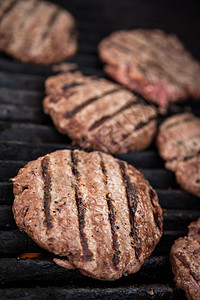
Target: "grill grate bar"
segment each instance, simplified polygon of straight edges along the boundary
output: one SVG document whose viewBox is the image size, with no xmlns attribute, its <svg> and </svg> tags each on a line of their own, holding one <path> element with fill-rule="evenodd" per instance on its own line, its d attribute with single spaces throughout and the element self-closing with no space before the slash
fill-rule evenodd
<svg viewBox="0 0 200 300">
<path fill-rule="evenodd" d="M 14 89 L 0 87 L 0 98 L 1 104 L 11 104 L 36 106 L 37 107 L 41 105 L 43 97 L 43 92 L 32 91 L 28 90 Z"/>
<path fill-rule="evenodd" d="M 20 61 L 13 61 L 8 57 L 5 54 L 5 58 L 2 58 L 3 54 L 1 54 L 0 63 L 0 70 L 4 71 L 5 72 L 19 73 L 34 75 L 44 76 L 45 74 L 45 77 L 51 75 L 52 72 L 50 67 L 43 67 L 29 64 L 29 68 L 27 68 L 27 64 L 19 62 Z"/>
<path fill-rule="evenodd" d="M 13 199 L 14 198 L 13 191 L 12 183 L 4 182 L 0 182 L 0 205 L 12 205 Z"/>
<path fill-rule="evenodd" d="M 16 229 L 17 227 L 17 226 L 14 220 L 12 212 L 12 207 L 10 206 L 0 206 L 0 230 Z"/>
<path fill-rule="evenodd" d="M 0 72 L 0 86 L 3 87 L 20 89 L 33 90 L 43 90 L 45 77 L 32 75 L 26 75 L 3 72 Z"/>
<path fill-rule="evenodd" d="M 177 187 L 177 185 L 174 178 L 174 174 L 171 172 L 167 170 L 163 169 L 140 169 L 139 167 L 139 169 L 143 174 L 145 177 L 149 182 L 155 189 L 158 188 L 162 189 L 175 188 Z"/>
<path fill-rule="evenodd" d="M 156 189 L 156 190 L 159 200 L 160 203 L 163 208 L 171 209 L 188 210 L 192 209 L 193 210 L 199 210 L 199 198 L 190 194 L 182 190 L 168 190 Z"/>
<path fill-rule="evenodd" d="M 80 53 L 75 59 L 74 57 L 69 60 L 70 62 L 74 62 L 81 65 L 82 66 L 87 66 L 95 68 L 99 67 L 100 61 L 99 63 L 98 58 L 96 52 L 95 54 L 91 54 L 90 52 L 90 54 L 86 53 L 82 54 Z"/>
<path fill-rule="evenodd" d="M 70 144 L 70 142 L 69 138 L 58 133 L 58 132 L 53 126 L 42 125 L 38 124 L 24 123 L 13 123 L 0 121 L 0 140 L 7 141 L 22 141 L 32 143 L 32 145 L 38 145 L 41 143 L 61 143 L 66 144 L 66 143 Z"/>
<path fill-rule="evenodd" d="M 48 121 L 49 121 L 49 119 L 43 112 L 42 107 L 33 107 L 21 105 L 13 105 L 9 104 L 3 105 L 5 104 L 0 104 L 0 120 L 7 121 L 22 122 L 37 123 L 42 124 Z"/>
<path fill-rule="evenodd" d="M 59 267 L 53 262 L 50 256 L 48 260 L 46 260 L 37 258 L 33 259 L 2 258 L 0 258 L 0 262 L 1 278 L 4 283 L 12 282 L 29 281 L 36 281 L 34 282 L 43 281 L 47 283 L 50 281 L 54 281 L 54 283 L 60 281 L 63 283 L 63 278 L 66 283 L 69 279 L 71 283 L 84 286 L 85 285 L 90 285 L 91 283 L 99 285 L 100 282 L 93 279 L 88 278 L 82 275 L 76 270 L 68 270 L 64 268 Z M 171 272 L 171 268 L 169 258 L 165 256 L 155 256 L 148 259 L 143 265 L 139 272 L 131 275 L 127 277 L 125 276 L 121 279 L 116 282 L 114 286 L 118 286 L 125 281 L 130 284 L 134 277 L 134 283 L 146 284 L 151 283 L 159 283 L 161 280 L 166 283 L 168 281 L 168 277 Z M 107 285 L 112 285 L 112 283 L 107 283 Z"/>
<path fill-rule="evenodd" d="M 55 287 L 41 288 L 26 288 L 25 290 L 13 288 L 14 289 L 5 289 L 3 293 L 0 290 L 0 295 L 8 297 L 6 298 L 27 299 L 55 299 L 55 294 L 58 299 L 66 299 L 70 300 L 79 299 L 89 299 L 93 300 L 97 299 L 112 300 L 121 300 L 122 298 L 127 300 L 130 299 L 144 300 L 153 299 L 162 299 L 166 300 L 171 299 L 179 299 L 176 297 L 180 297 L 180 299 L 184 299 L 184 295 L 183 292 L 179 291 L 175 288 L 173 288 L 169 285 L 162 285 L 152 284 L 142 285 L 138 286 L 137 284 L 130 287 L 108 288 L 82 288 L 77 287 L 76 290 L 69 287 L 59 288 Z"/>
<path fill-rule="evenodd" d="M 27 160 L 27 161 L 38 158 L 38 157 L 56 150 L 63 149 L 70 149 L 73 147 L 68 144 L 63 145 L 61 144 L 46 144 L 42 143 L 33 147 L 31 143 L 7 141 L 0 141 L 1 152 L 0 153 L 0 159 L 9 160 Z M 158 168 L 163 166 L 163 162 L 156 153 L 152 150 L 148 150 L 143 152 L 124 154 L 116 156 L 118 158 L 124 160 L 133 165 L 137 167 L 144 168 Z"/>
<path fill-rule="evenodd" d="M 0 86 L 3 86 L 13 88 L 19 88 L 19 85 L 22 89 L 24 88 L 27 90 L 42 90 L 42 86 L 41 82 L 45 80 L 49 76 L 55 75 L 55 72 L 45 66 L 43 70 L 40 66 L 37 72 L 29 72 L 27 68 L 21 67 L 20 68 L 18 64 L 14 65 L 8 59 L 7 62 L 0 59 L 0 66 L 1 70 L 0 75 Z M 97 68 L 99 68 L 101 64 L 98 59 L 96 51 L 96 46 L 95 48 L 91 45 L 86 43 L 84 47 L 88 50 L 90 50 L 89 53 L 85 51 L 85 53 L 80 53 L 75 57 L 70 58 L 68 61 L 70 63 L 74 63 L 79 64 L 83 67 L 92 68 L 94 73 L 98 72 Z M 102 38 L 98 38 L 98 42 Z M 32 65 L 29 66 L 32 68 Z"/>
<path fill-rule="evenodd" d="M 21 168 L 27 163 L 23 161 L 0 161 L 0 181 L 7 181 L 12 177 L 16 176 L 20 168 Z"/>
<path fill-rule="evenodd" d="M 49 144 L 45 144 L 43 143 L 37 144 L 33 147 L 32 143 L 19 142 L 19 141 L 15 142 L 11 141 L 1 141 L 0 144 L 1 149 L 0 156 L 0 160 L 15 160 L 15 161 L 24 159 L 28 161 L 36 159 L 40 156 L 42 156 L 46 154 L 57 150 L 66 149 L 71 149 L 75 148 L 72 145 L 68 144 L 55 144 L 57 143 Z"/>
<path fill-rule="evenodd" d="M 11 230 L 7 231 L 0 231 L 0 237 L 1 243 L 0 254 L 3 255 L 19 255 L 20 253 L 35 252 L 44 252 L 44 249 L 41 249 L 26 233 L 18 230 Z"/>
<path fill-rule="evenodd" d="M 81 288 L 77 287 L 75 290 L 70 287 L 59 288 L 53 286 L 46 288 L 27 288 L 24 290 L 15 288 L 9 289 L 4 289 L 4 292 L 0 291 L 0 296 L 4 296 L 10 299 L 31 299 L 55 299 L 55 294 L 58 299 L 66 299 L 70 300 L 79 299 L 89 299 L 93 300 L 98 299 L 110 300 L 133 299 L 141 300 L 156 299 L 162 299 L 166 300 L 171 299 L 184 299 L 184 294 L 183 292 L 171 287 L 170 285 L 159 284 L 147 284 L 138 286 L 137 284 L 129 287 L 100 288 Z"/>
<path fill-rule="evenodd" d="M 0 254 L 5 256 L 6 255 L 19 255 L 20 253 L 35 252 L 44 252 L 44 249 L 42 249 L 24 232 L 17 230 L 10 230 L 8 231 L 0 231 L 0 237 L 1 243 Z M 154 255 L 167 255 L 174 240 L 181 236 L 183 236 L 187 233 L 183 231 L 165 231 L 160 241 L 155 250 Z"/>
</svg>

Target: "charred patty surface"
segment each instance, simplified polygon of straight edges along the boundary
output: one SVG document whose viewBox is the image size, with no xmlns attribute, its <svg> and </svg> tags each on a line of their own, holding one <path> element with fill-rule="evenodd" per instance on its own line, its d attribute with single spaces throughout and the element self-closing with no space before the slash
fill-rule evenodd
<svg viewBox="0 0 200 300">
<path fill-rule="evenodd" d="M 0 0 L 0 49 L 15 58 L 25 62 L 48 65 L 54 63 L 59 62 L 74 54 L 77 48 L 77 40 L 75 28 L 75 22 L 73 17 L 70 13 L 58 6 L 45 1 L 33 0 Z"/>
<path fill-rule="evenodd" d="M 176 240 L 171 250 L 171 257 L 172 269 L 175 276 L 175 281 L 177 286 L 185 291 L 187 298 L 191 300 L 200 300 L 200 218 L 199 220 L 190 224 L 188 236 Z"/>
<path fill-rule="evenodd" d="M 45 112 L 51 116 L 55 125 L 60 132 L 67 135 L 77 144 L 83 148 L 87 148 L 106 152 L 116 154 L 142 150 L 149 146 L 156 132 L 157 127 L 156 122 L 157 115 L 156 111 L 153 107 L 148 105 L 138 96 L 129 91 L 124 88 L 105 79 L 90 76 L 85 76 L 79 72 L 73 73 L 65 73 L 51 77 L 46 80 L 46 94 L 48 95 L 44 100 L 43 104 Z"/>
<path fill-rule="evenodd" d="M 138 29 L 126 31 L 116 31 L 104 39 L 98 46 L 100 59 L 105 63 L 105 72 L 117 81 L 142 95 L 147 99 L 158 105 L 163 113 L 165 113 L 169 104 L 175 102 L 186 99 L 190 96 L 194 98 L 200 98 L 200 64 L 185 50 L 183 45 L 175 35 L 171 34 L 167 34 L 160 30 L 153 30 Z"/>
<path fill-rule="evenodd" d="M 159 152 L 161 156 L 166 162 L 165 166 L 170 170 L 175 172 L 177 180 L 181 187 L 190 193 L 192 193 L 199 197 L 200 197 L 200 118 L 197 117 L 190 113 L 182 113 L 168 118 L 161 124 L 157 138 L 157 144 Z"/>
<path fill-rule="evenodd" d="M 162 235 L 162 211 L 155 192 L 140 172 L 130 165 L 107 154 L 95 151 L 90 153 L 77 150 L 60 150 L 37 159 L 28 163 L 13 180 L 15 198 L 13 208 L 14 217 L 19 228 L 26 231 L 40 246 L 57 255 L 67 257 L 67 260 L 55 259 L 57 263 L 68 268 L 77 268 L 84 274 L 102 280 L 114 280 L 119 278 L 125 273 L 129 274 L 137 271 L 152 252 Z"/>
</svg>

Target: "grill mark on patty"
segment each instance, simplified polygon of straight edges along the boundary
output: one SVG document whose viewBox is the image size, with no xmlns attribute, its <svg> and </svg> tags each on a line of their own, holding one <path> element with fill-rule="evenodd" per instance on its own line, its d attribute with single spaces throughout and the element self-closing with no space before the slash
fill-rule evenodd
<svg viewBox="0 0 200 300">
<path fill-rule="evenodd" d="M 127 173 L 126 174 L 126 169 L 124 164 L 123 162 L 119 160 L 118 162 L 121 173 L 122 178 L 124 186 L 125 186 L 127 202 L 128 203 L 129 215 L 129 219 L 131 230 L 130 237 L 134 238 L 133 239 L 133 243 L 135 251 L 135 255 L 136 259 L 138 259 L 141 253 L 141 241 L 139 237 L 139 234 L 137 224 L 135 220 L 135 213 L 137 209 L 137 198 L 138 198 L 136 193 L 137 193 L 135 188 L 131 183 L 130 179 Z"/>
<path fill-rule="evenodd" d="M 156 41 L 155 37 L 149 35 L 147 32 L 143 31 L 142 35 L 143 36 L 138 38 L 138 36 L 133 35 L 129 35 L 129 40 L 131 45 L 135 45 L 135 44 L 139 45 L 139 50 L 141 46 L 141 51 L 146 48 L 151 50 L 152 55 L 155 55 L 159 52 L 157 58 L 161 64 L 164 60 L 165 58 L 164 56 L 164 59 L 162 53 L 160 57 L 160 52 L 156 49 L 162 49 L 162 51 L 169 61 L 169 59 L 176 60 L 173 58 L 175 57 L 170 55 L 169 48 L 173 47 L 167 38 L 166 40 L 165 38 L 165 43 L 160 43 Z"/>
<path fill-rule="evenodd" d="M 62 86 L 62 90 L 65 92 L 71 88 L 79 86 L 82 86 L 86 84 L 85 82 L 73 82 L 75 83 L 65 84 Z"/>
<path fill-rule="evenodd" d="M 191 159 L 200 155 L 200 150 L 197 151 L 197 152 L 192 155 L 184 157 L 183 161 L 187 161 Z"/>
<path fill-rule="evenodd" d="M 109 40 L 109 48 L 111 46 L 112 48 L 112 45 L 120 50 L 125 53 L 128 54 L 132 53 L 132 51 L 126 47 L 121 45 L 122 44 L 115 42 L 117 41 Z"/>
<path fill-rule="evenodd" d="M 147 106 L 152 107 L 143 96 L 136 91 L 132 91 L 132 92 L 135 96 L 136 98 L 137 96 L 138 101 L 140 101 L 143 106 Z"/>
<path fill-rule="evenodd" d="M 29 15 L 28 16 L 32 14 L 32 15 L 36 12 L 37 14 L 37 9 L 40 4 L 40 2 L 38 1 L 32 1 L 30 2 L 31 6 L 25 13 L 25 15 Z M 22 32 L 23 33 L 25 32 L 26 34 L 26 29 L 24 28 L 27 22 L 27 20 L 25 16 L 24 18 L 20 20 L 16 26 L 15 26 L 17 30 Z M 23 38 L 19 38 L 18 40 L 19 44 L 18 48 L 23 48 L 24 46 L 24 40 Z M 7 41 L 7 46 L 9 45 L 11 41 Z M 27 44 L 25 47 L 28 49 Z M 21 0 L 18 2 L 22 2 Z M 30 48 L 30 44 L 29 42 L 29 46 Z"/>
<path fill-rule="evenodd" d="M 148 67 L 152 68 L 151 67 L 155 68 L 158 73 L 159 71 L 159 76 L 161 71 L 161 74 L 168 78 L 169 81 L 173 83 L 174 81 L 178 86 L 182 86 L 181 85 L 177 80 L 176 82 L 176 78 L 174 78 L 173 74 L 170 74 L 166 68 L 162 66 L 162 61 L 159 60 L 159 61 L 156 60 L 152 61 L 153 56 L 154 58 L 154 54 L 156 55 L 154 47 L 153 48 L 153 52 L 155 53 L 151 53 L 150 58 L 151 56 L 151 60 L 149 60 L 145 61 L 140 64 L 137 62 L 137 66 L 142 73 L 145 75 Z M 121 45 L 120 42 L 112 41 L 110 41 L 110 42 L 115 44 L 116 46 L 117 47 L 127 54 L 130 53 L 135 56 L 135 54 L 131 47 L 129 48 L 129 46 Z M 146 45 L 145 48 L 148 48 L 148 45 Z M 123 43 L 123 39 L 121 42 Z M 131 46 L 131 44 L 129 45 Z M 152 48 L 151 49 L 152 51 Z"/>
<path fill-rule="evenodd" d="M 48 35 L 50 32 L 51 27 L 52 27 L 56 20 L 60 12 L 60 10 L 58 7 L 53 13 L 50 18 L 47 24 L 46 23 L 46 28 L 45 32 L 43 32 L 41 39 L 42 40 L 46 39 Z"/>
<path fill-rule="evenodd" d="M 79 190 L 80 173 L 79 172 L 77 168 L 78 163 L 78 159 L 73 151 L 71 151 L 71 164 L 72 172 L 74 176 L 75 180 L 75 185 L 73 186 L 75 190 L 75 199 L 77 208 L 78 216 L 79 229 L 80 235 L 80 239 L 83 251 L 83 258 L 82 256 L 83 261 L 92 261 L 93 255 L 93 253 L 89 250 L 88 246 L 87 239 L 85 232 L 84 233 L 85 221 L 84 206 L 82 196 Z"/>
<path fill-rule="evenodd" d="M 123 129 L 127 132 L 122 139 L 122 141 L 123 143 L 125 139 L 127 139 L 133 134 L 137 131 L 143 128 L 151 123 L 151 121 L 156 120 L 156 117 L 154 117 L 150 118 L 147 122 L 142 122 L 138 123 L 134 129 L 135 130 L 130 131 L 130 132 L 125 129 L 120 123 L 118 123 L 121 127 Z M 132 123 L 127 117 L 126 115 L 125 117 L 129 122 L 131 125 Z M 118 150 L 124 145 L 120 145 L 119 143 L 120 148 Z"/>
<path fill-rule="evenodd" d="M 114 251 L 112 259 L 115 269 L 118 269 L 117 265 L 119 264 L 119 253 L 120 253 L 118 249 L 119 247 L 118 242 L 117 238 L 118 239 L 117 235 L 115 231 L 115 214 L 114 209 L 112 205 L 112 198 L 111 200 L 107 194 L 106 197 L 106 198 L 109 211 L 109 220 L 111 225 L 111 229 L 113 241 L 113 249 Z"/>
<path fill-rule="evenodd" d="M 198 157 L 200 154 L 200 150 L 198 150 L 198 151 L 190 155 L 184 157 L 178 160 L 178 156 L 178 155 L 174 157 L 169 160 L 166 161 L 170 163 L 176 160 L 181 161 L 187 161 L 194 158 L 194 157 Z"/>
<path fill-rule="evenodd" d="M 111 90 L 106 92 L 99 96 L 91 98 L 87 100 L 83 103 L 79 105 L 72 110 L 63 114 L 63 118 L 67 119 L 72 118 L 72 117 L 83 109 L 90 104 L 96 101 L 105 96 L 115 93 L 115 92 L 124 89 L 120 87 L 121 88 L 115 88 Z"/>
<path fill-rule="evenodd" d="M 105 116 L 104 116 L 100 119 L 96 121 L 90 126 L 88 130 L 89 132 L 99 127 L 107 121 L 112 119 L 113 118 L 117 115 L 124 112 L 127 109 L 131 108 L 136 105 L 140 105 L 140 103 L 135 102 L 131 102 L 120 109 L 111 115 Z M 154 116 L 150 118 L 146 121 L 144 122 L 139 122 L 134 128 L 132 132 L 129 132 L 129 135 L 136 131 L 137 131 L 150 124 L 151 121 L 156 120 L 156 116 Z M 126 115 L 125 116 L 125 117 L 129 122 L 131 124 L 134 126 L 132 122 L 128 119 Z M 122 127 L 123 129 L 125 128 L 123 127 Z"/>
<path fill-rule="evenodd" d="M 57 98 L 53 96 L 51 97 L 50 97 L 49 101 L 50 103 L 54 103 L 54 104 L 58 103 L 61 99 L 60 97 Z"/>
<path fill-rule="evenodd" d="M 159 75 L 159 77 L 161 72 L 161 75 L 168 79 L 168 81 L 172 83 L 176 83 L 176 85 L 182 87 L 182 85 L 178 82 L 174 76 L 167 71 L 160 63 L 159 65 L 156 61 L 148 60 L 150 61 L 145 61 L 141 64 L 140 65 L 137 61 L 137 66 L 144 75 L 146 74 L 146 70 L 149 68 L 153 68 L 152 67 L 156 69 L 156 71 Z M 113 46 L 117 48 L 126 54 L 129 54 L 134 55 L 134 51 L 123 45 L 123 47 L 120 43 L 110 40 L 112 41 L 109 41 L 112 46 L 113 43 Z M 131 77 L 130 76 L 128 71 L 127 76 Z"/>
<path fill-rule="evenodd" d="M 45 221 L 45 225 L 46 225 L 48 230 L 52 228 L 53 227 L 52 222 L 52 220 L 50 212 L 51 194 L 51 184 L 50 166 L 50 160 L 49 158 L 45 156 L 42 160 L 41 163 L 42 170 L 42 174 L 44 185 L 44 205 Z"/>
<path fill-rule="evenodd" d="M 27 10 L 26 15 L 32 15 L 36 12 L 37 15 L 37 11 L 39 4 L 40 6 L 40 1 L 33 1 L 32 5 L 28 11 Z M 19 23 L 18 30 L 20 30 L 24 31 L 24 26 L 26 23 L 27 19 L 25 17 L 20 24 Z M 21 46 L 23 47 L 23 43 Z M 22 40 L 23 42 L 23 39 Z M 27 45 L 26 46 L 27 48 Z"/>
<path fill-rule="evenodd" d="M 140 122 L 136 125 L 134 130 L 136 131 L 141 129 L 149 124 L 151 121 L 156 120 L 156 117 L 154 116 L 148 119 L 148 120 L 144 122 L 145 121 L 141 122 Z"/>
<path fill-rule="evenodd" d="M 93 123 L 89 128 L 88 131 L 91 131 L 97 128 L 98 127 L 99 127 L 108 120 L 112 119 L 113 118 L 117 115 L 121 113 L 125 110 L 130 108 L 135 105 L 138 105 L 139 104 L 138 100 L 136 103 L 136 101 L 132 102 L 134 101 L 129 102 L 123 106 L 118 110 L 112 114 L 104 116 L 98 120 Z"/>
<path fill-rule="evenodd" d="M 174 122 L 170 124 L 165 126 L 164 129 L 168 129 L 174 127 L 183 123 L 188 122 L 194 121 L 194 117 L 193 119 L 190 115 L 190 117 L 188 117 L 184 119 L 177 121 Z"/>
<path fill-rule="evenodd" d="M 183 255 L 183 254 L 179 252 L 180 253 L 175 253 L 175 257 L 188 269 L 191 275 L 198 284 L 199 279 L 200 280 L 196 274 L 192 271 L 189 264 L 186 260 L 186 259 Z"/>
<path fill-rule="evenodd" d="M 10 13 L 14 7 L 14 6 L 20 2 L 22 2 L 20 1 L 22 0 L 18 1 L 15 0 L 10 3 L 10 4 L 5 10 L 0 18 L 0 23 L 2 21 L 4 17 Z"/>
<path fill-rule="evenodd" d="M 118 237 L 116 233 L 116 229 L 115 222 L 116 221 L 115 217 L 115 213 L 114 208 L 112 204 L 112 199 L 110 198 L 108 193 L 106 194 L 106 198 L 109 214 L 109 218 L 111 229 L 113 243 L 112 248 L 113 248 L 113 252 L 112 261 L 115 269 L 118 270 L 117 264 L 118 265 L 120 260 L 119 257 L 120 252 L 119 250 Z M 103 179 L 106 189 L 107 189 L 108 182 L 107 181 L 107 171 L 104 164 L 103 159 L 101 154 L 99 154 L 100 158 L 100 164 L 103 175 L 104 176 Z"/>
<path fill-rule="evenodd" d="M 157 228 L 159 228 L 160 232 L 162 228 L 162 220 L 161 222 L 160 217 L 158 211 L 154 211 L 155 207 L 153 200 L 155 196 L 155 192 L 150 188 L 148 189 L 149 197 L 153 208 L 152 212 L 153 210 L 154 221 Z"/>
<path fill-rule="evenodd" d="M 91 79 L 89 82 L 84 81 L 82 82 L 75 82 L 77 81 L 67 84 L 65 84 L 62 86 L 62 90 L 65 92 L 69 89 L 74 87 L 81 86 L 89 85 L 95 82 L 98 82 L 99 80 L 100 79 L 96 78 L 96 76 L 91 76 L 90 80 Z"/>
</svg>

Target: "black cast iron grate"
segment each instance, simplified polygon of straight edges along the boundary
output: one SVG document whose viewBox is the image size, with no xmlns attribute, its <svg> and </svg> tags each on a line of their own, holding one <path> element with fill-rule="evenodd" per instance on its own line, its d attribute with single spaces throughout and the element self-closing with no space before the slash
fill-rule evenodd
<svg viewBox="0 0 200 300">
<path fill-rule="evenodd" d="M 43 86 L 45 78 L 52 74 L 51 68 L 27 65 L 14 60 L 1 53 L 0 58 L 0 284 L 0 299 L 125 299 L 184 299 L 184 293 L 175 287 L 169 259 L 170 247 L 175 239 L 186 234 L 188 224 L 200 216 L 200 210 L 199 199 L 180 190 L 172 173 L 164 169 L 163 161 L 159 158 L 154 144 L 146 151 L 139 153 L 120 155 L 120 157 L 139 168 L 157 191 L 164 214 L 164 234 L 153 254 L 144 264 L 139 272 L 114 282 L 102 282 L 82 276 L 78 271 L 62 269 L 52 262 L 52 255 L 39 248 L 25 233 L 18 230 L 13 219 L 11 207 L 13 201 L 12 186 L 8 179 L 15 176 L 20 168 L 27 162 L 47 153 L 60 149 L 72 148 L 70 140 L 56 131 L 49 117 L 45 116 L 42 110 Z M 125 28 L 160 28 L 168 32 L 174 32 L 179 36 L 194 55 L 200 59 L 200 28 L 197 11 L 192 4 L 177 1 L 172 5 L 166 2 L 138 0 L 132 1 L 125 0 L 95 1 L 67 0 L 69 1 L 54 1 L 70 10 L 76 17 L 80 35 L 79 40 L 79 50 L 76 56 L 68 61 L 79 64 L 81 70 L 86 74 L 105 76 L 96 53 L 96 45 L 105 36 L 114 30 Z M 200 105 L 197 101 L 192 103 L 188 101 L 173 108 L 169 114 L 186 110 L 191 110 L 200 116 Z M 43 256 L 39 258 L 25 259 L 19 259 L 19 255 L 26 252 L 41 252 Z"/>
</svg>

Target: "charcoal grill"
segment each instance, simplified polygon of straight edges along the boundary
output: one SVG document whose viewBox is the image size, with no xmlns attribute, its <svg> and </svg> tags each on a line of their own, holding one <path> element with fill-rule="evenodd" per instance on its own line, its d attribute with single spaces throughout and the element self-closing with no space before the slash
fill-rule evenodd
<svg viewBox="0 0 200 300">
<path fill-rule="evenodd" d="M 123 299 L 185 299 L 184 293 L 175 287 L 169 259 L 170 247 L 175 239 L 186 234 L 188 224 L 200 216 L 200 210 L 199 199 L 180 190 L 172 173 L 164 169 L 164 162 L 159 158 L 154 144 L 146 151 L 139 153 L 132 153 L 118 156 L 139 168 L 157 191 L 164 214 L 164 234 L 152 255 L 144 264 L 137 274 L 126 276 L 115 282 L 102 282 L 85 277 L 75 270 L 67 270 L 56 265 L 52 260 L 52 255 L 39 248 L 25 233 L 18 230 L 13 219 L 11 207 L 13 201 L 12 186 L 8 179 L 15 176 L 20 168 L 24 166 L 27 161 L 35 159 L 40 156 L 58 149 L 72 148 L 71 141 L 57 132 L 48 116 L 44 115 L 41 104 L 44 91 L 44 79 L 53 73 L 49 67 L 32 66 L 15 61 L 1 52 L 0 57 L 0 283 L 0 299 Z M 79 64 L 80 69 L 87 75 L 97 75 L 105 77 L 96 53 L 96 45 L 105 36 L 114 30 L 125 28 L 160 28 L 168 32 L 175 32 L 194 55 L 200 60 L 200 28 L 198 11 L 191 2 L 175 1 L 173 5 L 166 1 L 116 0 L 103 0 L 99 1 L 87 0 L 55 1 L 71 11 L 76 18 L 79 30 L 79 50 L 76 56 L 68 61 Z M 200 116 L 200 103 L 188 101 L 172 108 L 170 114 L 187 110 L 191 110 Z M 19 259 L 20 253 L 38 252 L 43 254 L 38 258 Z"/>
</svg>

